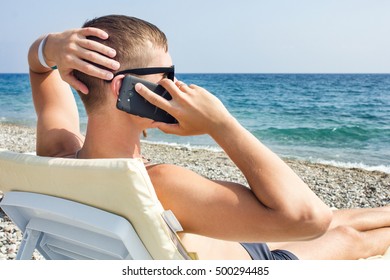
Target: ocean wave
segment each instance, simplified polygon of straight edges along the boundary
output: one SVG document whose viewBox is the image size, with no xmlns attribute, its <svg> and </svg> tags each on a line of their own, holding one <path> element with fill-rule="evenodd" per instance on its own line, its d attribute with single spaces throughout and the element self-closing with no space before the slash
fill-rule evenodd
<svg viewBox="0 0 390 280">
<path fill-rule="evenodd" d="M 163 145 L 180 148 L 184 148 L 190 150 L 195 150 L 200 149 L 207 150 L 213 152 L 221 152 L 222 150 L 219 146 L 203 145 L 199 145 L 187 143 L 168 142 L 162 141 L 157 141 L 141 140 L 141 144 L 143 142 L 148 144 L 159 145 Z"/>
<path fill-rule="evenodd" d="M 354 162 L 345 162 L 333 160 L 316 159 L 310 158 L 306 158 L 292 157 L 286 156 L 286 158 L 300 160 L 309 161 L 307 162 L 315 163 L 324 164 L 336 167 L 345 168 L 356 168 L 365 170 L 370 171 L 377 171 L 386 173 L 390 174 L 390 165 L 370 165 L 362 163 Z M 190 150 L 194 150 L 199 149 L 205 150 L 213 152 L 220 152 L 224 151 L 218 146 L 202 145 L 196 145 L 188 143 L 185 144 L 172 142 L 157 141 L 141 140 L 141 142 L 156 145 L 165 145 L 178 148 L 180 149 L 183 148 Z"/>
<path fill-rule="evenodd" d="M 356 168 L 371 171 L 378 171 L 390 174 L 390 165 L 377 165 L 373 166 L 362 163 L 350 162 L 343 162 L 332 160 L 316 160 L 315 163 L 319 163 L 333 166 L 337 167 L 348 168 Z"/>
<path fill-rule="evenodd" d="M 338 127 L 328 127 L 320 128 L 310 127 L 280 128 L 272 127 L 265 129 L 254 131 L 254 134 L 261 139 L 269 139 L 276 142 L 303 145 L 314 144 L 320 146 L 328 145 L 341 147 L 346 145 L 351 146 L 352 144 L 357 148 L 362 146 L 373 140 L 379 143 L 383 140 L 390 138 L 390 129 L 381 129 L 358 126 L 342 126 Z"/>
</svg>

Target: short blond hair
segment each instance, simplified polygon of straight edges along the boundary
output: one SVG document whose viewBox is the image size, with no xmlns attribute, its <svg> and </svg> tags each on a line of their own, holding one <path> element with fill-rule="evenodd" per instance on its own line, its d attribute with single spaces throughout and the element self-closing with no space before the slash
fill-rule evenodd
<svg viewBox="0 0 390 280">
<path fill-rule="evenodd" d="M 89 20 L 82 27 L 93 27 L 101 29 L 105 31 L 110 35 L 106 41 L 96 37 L 88 37 L 89 39 L 97 41 L 116 50 L 116 55 L 115 60 L 119 61 L 121 65 L 120 71 L 126 69 L 147 67 L 153 57 L 153 50 L 161 48 L 168 52 L 168 45 L 166 36 L 158 27 L 146 21 L 134 17 L 130 17 L 122 15 L 109 15 Z M 85 84 L 89 90 L 89 94 L 86 95 L 78 92 L 85 106 L 87 113 L 91 113 L 106 101 L 106 94 L 104 88 L 107 83 L 103 80 L 88 75 L 76 70 L 74 72 L 75 77 Z"/>
</svg>

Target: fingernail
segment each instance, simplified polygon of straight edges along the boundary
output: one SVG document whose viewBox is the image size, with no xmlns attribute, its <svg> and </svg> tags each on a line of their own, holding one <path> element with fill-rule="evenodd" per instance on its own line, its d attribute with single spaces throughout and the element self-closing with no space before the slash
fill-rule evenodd
<svg viewBox="0 0 390 280">
<path fill-rule="evenodd" d="M 106 80 L 112 80 L 114 76 L 113 73 L 109 72 L 106 74 Z"/>
<path fill-rule="evenodd" d="M 116 61 L 115 61 L 113 62 L 112 63 L 112 69 L 116 70 L 120 68 L 120 63 Z"/>
<path fill-rule="evenodd" d="M 142 87 L 141 83 L 137 83 L 135 86 L 136 91 L 140 91 L 142 88 Z"/>
<path fill-rule="evenodd" d="M 110 57 L 114 57 L 116 55 L 116 51 L 114 49 L 110 49 L 108 53 L 108 54 Z"/>
<path fill-rule="evenodd" d="M 101 35 L 102 39 L 106 39 L 109 38 L 109 37 L 108 33 L 102 30 L 102 31 Z"/>
</svg>

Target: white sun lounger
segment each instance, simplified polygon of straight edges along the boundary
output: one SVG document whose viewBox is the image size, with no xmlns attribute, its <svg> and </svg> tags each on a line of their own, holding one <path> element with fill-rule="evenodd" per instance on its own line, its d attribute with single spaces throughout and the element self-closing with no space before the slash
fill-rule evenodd
<svg viewBox="0 0 390 280">
<path fill-rule="evenodd" d="M 16 259 L 30 259 L 35 248 L 47 259 L 177 259 L 181 260 L 195 258 L 193 254 L 187 253 L 176 234 L 181 228 L 171 211 L 165 211 L 158 199 L 141 159 L 105 159 L 83 160 L 43 157 L 0 150 L 0 189 L 5 195 L 0 205 L 4 211 L 23 233 L 23 239 Z"/>
</svg>

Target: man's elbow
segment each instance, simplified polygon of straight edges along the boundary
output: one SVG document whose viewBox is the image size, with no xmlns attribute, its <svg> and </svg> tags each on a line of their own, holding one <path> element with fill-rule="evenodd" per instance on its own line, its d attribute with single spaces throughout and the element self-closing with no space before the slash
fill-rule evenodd
<svg viewBox="0 0 390 280">
<path fill-rule="evenodd" d="M 330 208 L 325 205 L 317 205 L 313 206 L 307 206 L 303 209 L 302 209 L 292 217 L 291 216 L 289 221 L 290 225 L 290 233 L 293 233 L 296 237 L 297 240 L 308 240 L 320 237 L 322 235 L 327 231 L 332 220 L 332 212 Z"/>
</svg>

